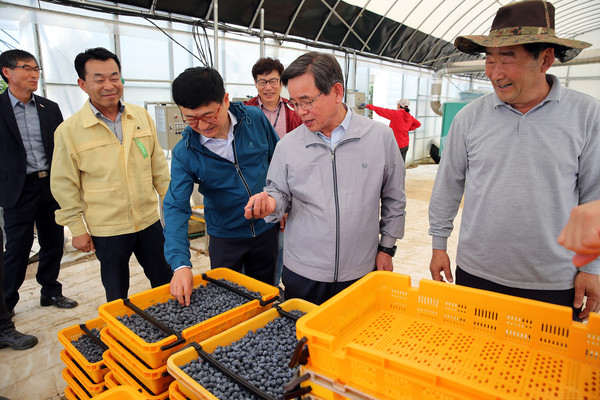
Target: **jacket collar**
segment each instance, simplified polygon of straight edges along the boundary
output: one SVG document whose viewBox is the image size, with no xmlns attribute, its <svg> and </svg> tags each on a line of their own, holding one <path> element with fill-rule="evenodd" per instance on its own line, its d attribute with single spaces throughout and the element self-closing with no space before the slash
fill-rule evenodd
<svg viewBox="0 0 600 400">
<path fill-rule="evenodd" d="M 352 113 L 350 122 L 345 132 L 340 141 L 341 143 L 349 139 L 358 139 L 362 136 L 361 129 L 357 129 L 362 123 L 360 116 L 354 113 L 351 107 L 347 107 L 349 113 Z M 305 125 L 301 125 L 305 132 L 301 134 L 305 135 L 305 145 L 307 146 L 316 144 L 320 144 L 327 145 L 319 136 L 316 132 L 309 131 Z"/>
<path fill-rule="evenodd" d="M 88 128 L 94 125 L 102 123 L 101 122 L 96 115 L 92 109 L 91 103 L 88 98 L 83 106 L 82 111 L 81 109 L 83 127 Z M 134 117 L 128 113 L 128 109 L 125 102 L 121 102 L 122 110 L 122 114 L 121 119 L 130 118 Z"/>
</svg>

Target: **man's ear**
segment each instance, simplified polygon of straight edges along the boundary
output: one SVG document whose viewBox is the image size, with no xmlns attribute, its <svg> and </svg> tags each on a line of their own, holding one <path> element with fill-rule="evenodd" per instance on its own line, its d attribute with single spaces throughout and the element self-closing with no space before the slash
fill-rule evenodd
<svg viewBox="0 0 600 400">
<path fill-rule="evenodd" d="M 336 83 L 335 83 L 332 89 L 336 97 L 337 102 L 341 102 L 343 101 L 344 93 L 344 89 L 342 84 L 338 82 Z"/>
<path fill-rule="evenodd" d="M 87 91 L 85 87 L 85 81 L 80 78 L 79 79 L 78 77 L 77 82 L 79 86 L 83 91 L 87 93 Z"/>
<path fill-rule="evenodd" d="M 552 47 L 547 47 L 549 48 L 544 49 L 540 57 L 542 57 L 542 72 L 546 72 L 553 64 L 555 60 L 555 49 Z"/>
</svg>

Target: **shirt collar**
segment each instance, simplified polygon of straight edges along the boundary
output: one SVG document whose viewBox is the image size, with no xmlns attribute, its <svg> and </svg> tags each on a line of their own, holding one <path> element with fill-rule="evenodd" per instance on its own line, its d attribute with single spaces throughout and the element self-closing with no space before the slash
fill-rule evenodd
<svg viewBox="0 0 600 400">
<path fill-rule="evenodd" d="M 96 117 L 102 116 L 106 118 L 92 103 L 90 99 L 89 102 L 91 108 L 93 112 Z M 119 102 L 119 113 L 123 113 L 124 111 L 125 106 L 120 100 Z"/>
<path fill-rule="evenodd" d="M 258 103 L 261 108 L 266 108 L 260 97 L 261 96 L 257 96 L 258 100 Z M 276 107 L 276 108 L 281 106 L 283 102 L 283 99 L 281 95 L 279 97 L 279 101 Z"/>
<path fill-rule="evenodd" d="M 549 92 L 545 98 L 538 104 L 533 108 L 535 108 L 550 101 L 560 101 L 560 95 L 561 87 L 560 80 L 556 76 L 551 74 L 546 75 L 547 82 L 551 83 L 551 88 Z M 496 108 L 500 106 L 511 108 L 511 106 L 501 100 L 498 96 L 494 90 L 493 95 L 493 106 Z"/>
<path fill-rule="evenodd" d="M 7 90 L 11 103 L 13 109 L 18 103 L 23 103 L 18 99 L 11 93 L 10 89 L 7 89 Z M 35 97 L 32 92 L 31 100 L 28 102 L 26 103 L 32 102 L 35 106 Z"/>
<path fill-rule="evenodd" d="M 230 119 L 230 125 L 227 140 L 228 144 L 229 143 L 233 141 L 233 135 L 234 127 L 237 123 L 238 121 L 236 117 L 232 112 L 228 110 L 228 112 Z M 200 134 L 199 133 L 201 145 L 205 145 L 208 141 L 225 140 L 223 139 L 208 138 Z"/>
<path fill-rule="evenodd" d="M 335 131 L 341 128 L 342 130 L 342 134 L 347 130 L 350 124 L 352 117 L 352 112 L 349 107 L 347 107 L 343 102 L 342 104 L 343 106 L 346 111 L 346 112 L 345 116 L 340 125 L 332 130 L 332 135 L 334 130 Z M 320 131 L 315 132 L 322 137 L 326 138 L 326 136 Z"/>
</svg>

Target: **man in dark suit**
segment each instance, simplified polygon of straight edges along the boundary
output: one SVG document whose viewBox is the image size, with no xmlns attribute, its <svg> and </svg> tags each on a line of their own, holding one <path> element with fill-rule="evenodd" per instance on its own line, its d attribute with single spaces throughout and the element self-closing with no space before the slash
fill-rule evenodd
<svg viewBox="0 0 600 400">
<path fill-rule="evenodd" d="M 5 274 L 3 283 L 7 308 L 12 314 L 19 299 L 18 291 L 24 280 L 33 239 L 33 230 L 35 222 L 40 247 L 37 280 L 42 287 L 40 303 L 43 307 L 53 305 L 60 308 L 74 308 L 78 303 L 63 296 L 61 284 L 57 281 L 63 251 L 64 231 L 62 226 L 56 224 L 54 213 L 59 206 L 51 195 L 49 173 L 54 144 L 54 131 L 63 120 L 58 104 L 32 93 L 37 90 L 40 71 L 37 61 L 33 55 L 21 50 L 9 50 L 0 54 L 1 77 L 8 83 L 8 88 L 0 97 L 0 206 L 4 208 L 5 231 L 7 240 L 4 256 Z"/>
</svg>

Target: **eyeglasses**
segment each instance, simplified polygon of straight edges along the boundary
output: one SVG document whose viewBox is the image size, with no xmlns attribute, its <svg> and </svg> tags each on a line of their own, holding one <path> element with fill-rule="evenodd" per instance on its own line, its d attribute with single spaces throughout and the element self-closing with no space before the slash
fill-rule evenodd
<svg viewBox="0 0 600 400">
<path fill-rule="evenodd" d="M 38 72 L 42 70 L 40 67 L 36 66 L 34 67 L 26 64 L 21 66 L 8 67 L 12 69 L 17 68 L 21 68 L 26 71 L 29 72 Z"/>
<path fill-rule="evenodd" d="M 266 86 L 267 82 L 271 86 L 273 87 L 278 85 L 279 83 L 279 79 L 277 78 L 272 78 L 274 79 L 267 80 L 261 79 L 256 81 L 257 86 L 262 87 Z"/>
<path fill-rule="evenodd" d="M 315 98 L 309 101 L 307 100 L 302 100 L 298 102 L 291 101 L 291 100 L 286 103 L 287 107 L 293 111 L 298 111 L 299 107 L 300 108 L 304 110 L 308 110 L 312 109 L 313 105 L 313 104 L 319 97 L 319 96 L 324 93 L 321 91 Z"/>
<path fill-rule="evenodd" d="M 222 104 L 220 104 L 216 111 L 216 112 L 198 117 L 191 117 L 185 118 L 182 114 L 183 120 L 183 122 L 189 125 L 195 124 L 196 123 L 200 120 L 207 123 L 215 122 L 216 121 L 221 108 Z"/>
</svg>

